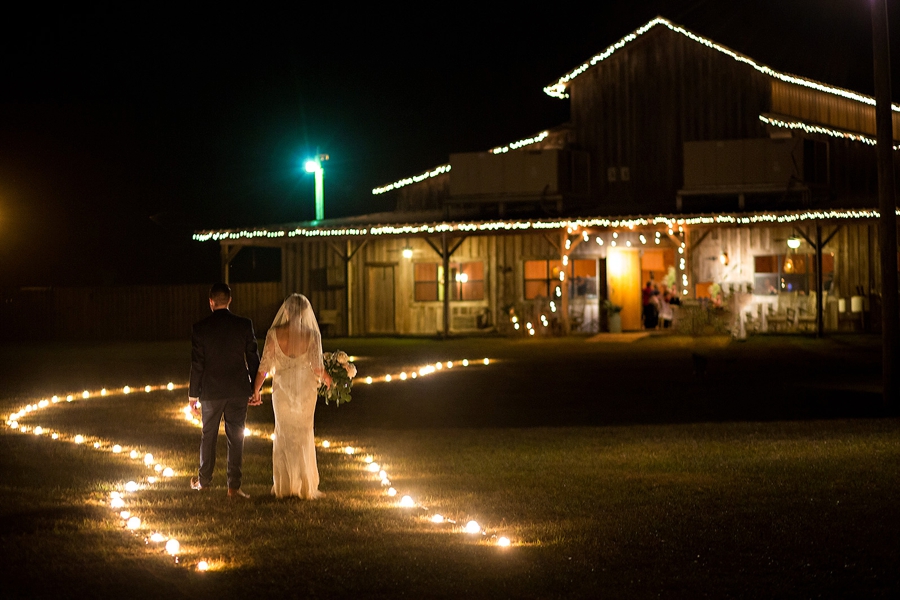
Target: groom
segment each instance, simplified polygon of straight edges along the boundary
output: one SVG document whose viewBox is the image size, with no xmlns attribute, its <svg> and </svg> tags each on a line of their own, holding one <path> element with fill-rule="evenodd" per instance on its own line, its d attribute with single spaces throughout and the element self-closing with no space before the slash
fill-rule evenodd
<svg viewBox="0 0 900 600">
<path fill-rule="evenodd" d="M 231 290 L 227 284 L 217 283 L 209 290 L 209 304 L 212 314 L 194 325 L 192 331 L 192 357 L 189 396 L 191 410 L 196 413 L 198 401 L 202 400 L 202 426 L 199 474 L 191 479 L 191 487 L 196 490 L 205 490 L 211 485 L 216 456 L 216 446 L 220 423 L 224 415 L 228 447 L 227 460 L 228 498 L 249 498 L 241 489 L 243 439 L 248 402 L 256 399 L 252 384 L 255 379 L 260 362 L 255 334 L 252 323 L 249 319 L 236 316 L 230 312 Z"/>
</svg>

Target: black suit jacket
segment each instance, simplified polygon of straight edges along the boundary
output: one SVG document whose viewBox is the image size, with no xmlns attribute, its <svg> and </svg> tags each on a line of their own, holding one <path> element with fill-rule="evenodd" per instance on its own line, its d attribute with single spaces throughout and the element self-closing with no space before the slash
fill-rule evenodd
<svg viewBox="0 0 900 600">
<path fill-rule="evenodd" d="M 252 394 L 252 388 L 260 363 L 257 341 L 251 320 L 234 315 L 227 309 L 217 309 L 209 316 L 194 325 L 192 329 L 192 360 L 189 395 L 205 401 L 240 399 L 249 399 Z"/>
</svg>

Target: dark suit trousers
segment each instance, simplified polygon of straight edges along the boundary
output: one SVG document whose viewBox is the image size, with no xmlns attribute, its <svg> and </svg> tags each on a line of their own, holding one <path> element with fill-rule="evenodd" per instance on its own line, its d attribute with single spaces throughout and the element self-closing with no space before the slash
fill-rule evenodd
<svg viewBox="0 0 900 600">
<path fill-rule="evenodd" d="M 228 448 L 227 455 L 227 481 L 229 489 L 237 489 L 241 488 L 243 446 L 245 422 L 248 406 L 248 398 L 239 399 L 208 401 L 201 401 L 202 417 L 202 433 L 201 437 L 199 479 L 201 485 L 205 487 L 211 485 L 216 458 L 216 446 L 220 423 L 224 414 L 226 436 Z"/>
</svg>

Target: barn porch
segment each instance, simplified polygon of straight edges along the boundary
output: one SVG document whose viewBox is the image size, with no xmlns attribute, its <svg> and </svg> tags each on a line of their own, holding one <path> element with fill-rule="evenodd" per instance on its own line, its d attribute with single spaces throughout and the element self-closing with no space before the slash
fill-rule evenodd
<svg viewBox="0 0 900 600">
<path fill-rule="evenodd" d="M 197 232 L 195 240 L 220 243 L 224 280 L 228 279 L 228 265 L 243 247 L 264 246 L 280 248 L 282 294 L 299 291 L 309 296 L 326 332 L 335 335 L 441 335 L 491 333 L 542 335 L 598 332 L 608 330 L 606 305 L 620 306 L 621 328 L 626 331 L 641 330 L 641 288 L 649 281 L 678 295 L 681 330 L 693 333 L 697 314 L 714 310 L 730 315 L 726 327 L 735 335 L 877 329 L 880 319 L 880 281 L 876 211 L 836 210 L 709 215 L 446 222 L 397 213 L 245 231 L 231 230 Z"/>
</svg>

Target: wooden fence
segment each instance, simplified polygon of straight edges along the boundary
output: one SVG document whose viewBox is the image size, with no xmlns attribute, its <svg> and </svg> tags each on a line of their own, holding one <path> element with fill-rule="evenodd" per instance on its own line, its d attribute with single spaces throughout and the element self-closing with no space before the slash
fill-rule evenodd
<svg viewBox="0 0 900 600">
<path fill-rule="evenodd" d="M 44 341 L 49 340 L 166 340 L 189 339 L 192 324 L 209 314 L 208 284 L 190 285 L 89 287 L 24 288 L 0 291 L 0 340 Z M 232 284 L 233 299 L 231 309 L 234 313 L 251 319 L 259 336 L 265 334 L 283 300 L 281 283 L 277 282 Z"/>
</svg>

